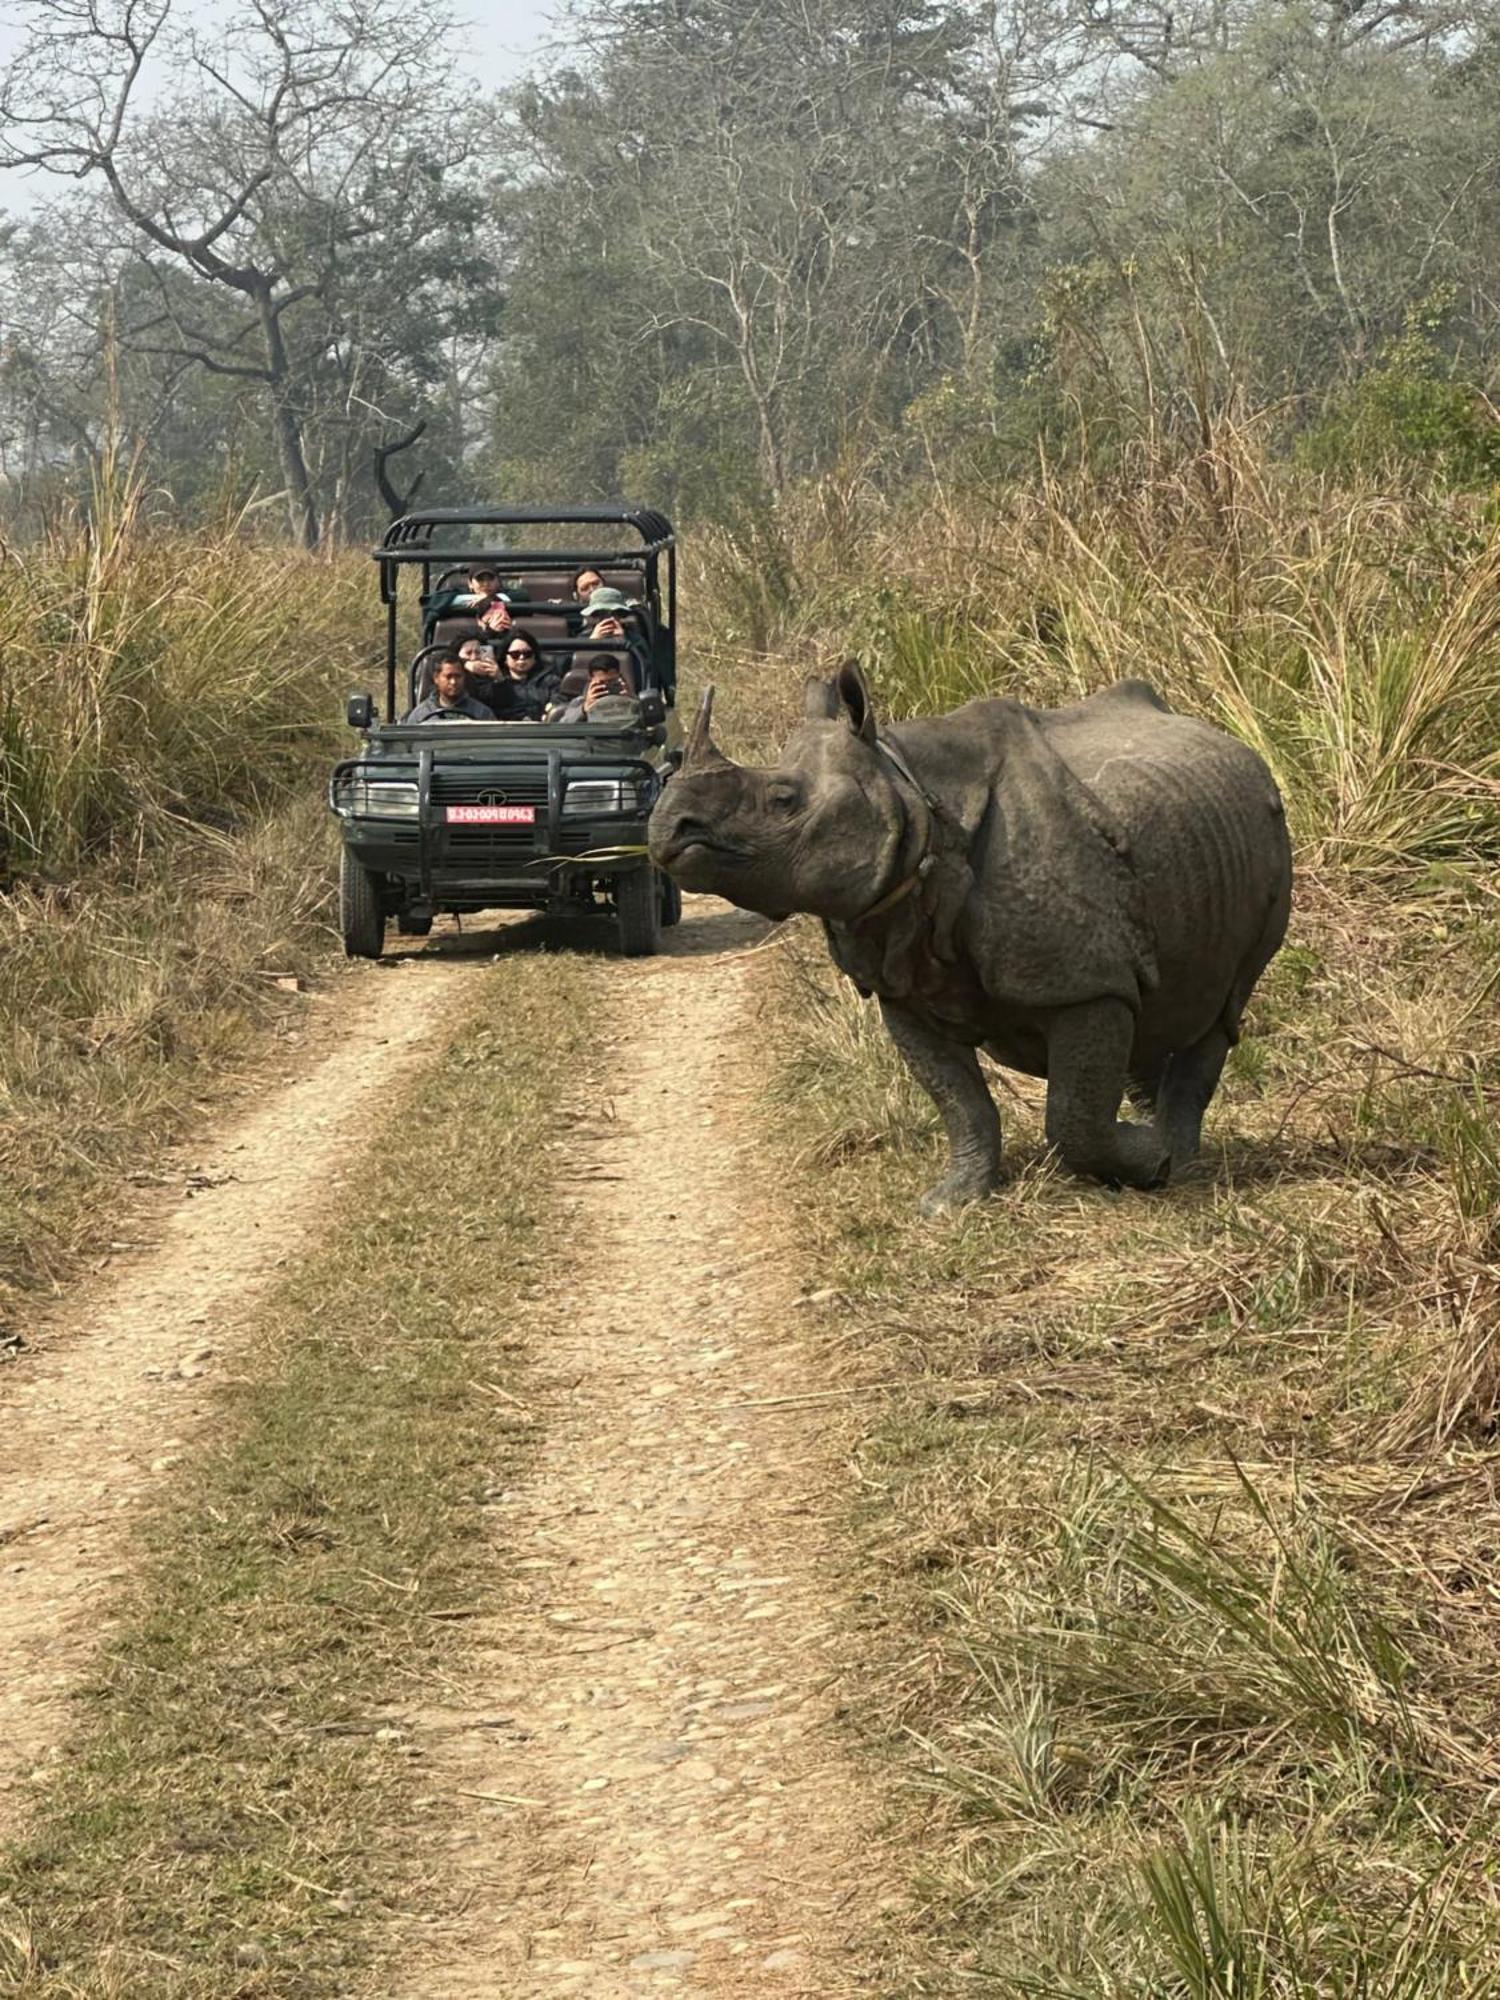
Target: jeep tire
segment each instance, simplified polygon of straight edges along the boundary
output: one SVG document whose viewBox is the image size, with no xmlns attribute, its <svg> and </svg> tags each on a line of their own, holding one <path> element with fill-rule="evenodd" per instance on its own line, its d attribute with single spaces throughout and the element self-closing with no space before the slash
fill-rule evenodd
<svg viewBox="0 0 1500 2000">
<path fill-rule="evenodd" d="M 346 848 L 341 851 L 339 904 L 342 941 L 346 957 L 375 959 L 380 956 L 384 941 L 386 920 L 381 908 L 376 877 Z"/>
<path fill-rule="evenodd" d="M 644 864 L 614 878 L 614 898 L 617 910 L 622 956 L 636 957 L 653 955 L 659 950 L 662 912 L 660 891 L 657 870 L 649 864 Z"/>
<path fill-rule="evenodd" d="M 662 871 L 659 876 L 661 888 L 661 924 L 663 928 L 670 928 L 680 922 L 683 908 L 681 886 L 669 875 Z"/>
</svg>

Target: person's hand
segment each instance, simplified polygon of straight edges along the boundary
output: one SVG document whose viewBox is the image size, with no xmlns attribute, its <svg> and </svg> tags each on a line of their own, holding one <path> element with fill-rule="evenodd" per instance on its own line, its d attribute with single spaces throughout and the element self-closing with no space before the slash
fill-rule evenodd
<svg viewBox="0 0 1500 2000">
<path fill-rule="evenodd" d="M 494 680 L 498 677 L 499 669 L 498 663 L 493 653 L 487 650 L 466 656 L 464 660 L 465 669 L 473 677 Z"/>
<path fill-rule="evenodd" d="M 483 628 L 489 631 L 499 633 L 509 630 L 513 622 L 510 607 L 504 600 L 496 599 L 478 614 L 478 620 Z"/>
<path fill-rule="evenodd" d="M 589 712 L 598 700 L 607 696 L 622 694 L 625 689 L 619 673 L 612 671 L 592 674 L 584 695 L 584 713 Z"/>
<path fill-rule="evenodd" d="M 611 615 L 600 619 L 588 635 L 592 638 L 625 638 L 624 629 L 618 618 Z"/>
</svg>

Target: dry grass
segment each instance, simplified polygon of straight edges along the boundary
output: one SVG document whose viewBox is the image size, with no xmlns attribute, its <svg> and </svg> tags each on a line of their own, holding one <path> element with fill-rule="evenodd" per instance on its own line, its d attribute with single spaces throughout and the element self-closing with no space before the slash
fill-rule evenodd
<svg viewBox="0 0 1500 2000">
<path fill-rule="evenodd" d="M 277 977 L 316 977 L 329 965 L 332 852 L 321 801 L 314 796 L 231 837 L 182 828 L 162 853 L 85 871 L 67 890 L 17 888 L 0 900 L 0 1311 L 24 1288 L 59 1281 L 98 1238 L 100 1209 L 114 1207 L 121 1177 L 149 1163 L 149 1152 L 197 1116 L 219 1079 L 253 1055 L 264 1032 L 294 1018 L 306 1001 L 277 987 Z"/>
<path fill-rule="evenodd" d="M 995 1202 L 942 1224 L 918 1220 L 914 1200 L 937 1166 L 933 1117 L 901 1073 L 870 1009 L 834 981 L 812 931 L 783 954 L 767 1037 L 783 1051 L 775 1130 L 806 1190 L 810 1281 L 832 1291 L 828 1330 L 863 1379 L 887 1384 L 853 1463 L 871 1569 L 865 1726 L 899 1767 L 926 1814 L 908 1919 L 890 1939 L 896 1991 L 1090 1996 L 1457 1996 L 1497 1991 L 1500 1915 L 1488 1870 L 1500 1794 L 1500 1345 L 1500 1056 L 1495 743 L 1500 739 L 1499 543 L 1485 522 L 1288 489 L 1248 477 L 1232 536 L 1190 492 L 1099 498 L 1042 487 L 985 516 L 867 512 L 844 554 L 815 533 L 801 558 L 800 632 L 784 624 L 775 643 L 826 657 L 852 636 L 896 713 L 1002 690 L 1054 702 L 1131 671 L 1259 741 L 1286 785 L 1301 849 L 1299 908 L 1217 1100 L 1201 1174 L 1158 1195 L 1115 1194 L 1061 1174 L 1042 1150 L 1039 1085 L 995 1075 L 1013 1176 Z"/>
<path fill-rule="evenodd" d="M 139 487 L 123 478 L 102 480 L 89 516 L 58 524 L 42 543 L 3 551 L 0 612 L 7 636 L 0 696 L 0 1307 L 20 1287 L 59 1278 L 97 1227 L 97 1207 L 124 1168 L 182 1124 L 220 1072 L 241 1060 L 261 1030 L 297 1005 L 274 987 L 274 974 L 306 974 L 326 958 L 333 852 L 321 799 L 326 770 L 343 743 L 337 695 L 363 678 L 377 624 L 365 563 L 331 564 L 221 535 L 188 537 L 152 522 Z"/>
<path fill-rule="evenodd" d="M 56 882 L 90 861 L 158 846 L 185 822 L 227 831 L 282 799 L 339 740 L 336 694 L 375 655 L 379 624 L 371 581 L 355 558 L 332 563 L 241 539 L 230 531 L 191 536 L 152 521 L 142 487 L 127 475 L 105 474 L 87 514 L 63 520 L 38 543 L 4 548 L 0 567 L 0 618 L 6 631 L 5 674 L 0 686 L 0 833 L 13 873 Z"/>
</svg>

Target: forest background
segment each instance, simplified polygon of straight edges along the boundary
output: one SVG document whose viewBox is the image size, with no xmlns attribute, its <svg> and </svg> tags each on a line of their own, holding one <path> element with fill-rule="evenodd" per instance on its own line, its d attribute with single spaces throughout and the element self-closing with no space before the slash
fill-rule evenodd
<svg viewBox="0 0 1500 2000">
<path fill-rule="evenodd" d="M 822 474 L 979 487 L 1071 464 L 1135 477 L 1170 454 L 1215 454 L 1226 425 L 1282 460 L 1331 475 L 1482 489 L 1500 474 L 1496 409 L 1500 12 L 1489 0 L 927 0 L 585 0 L 565 16 L 553 53 L 519 81 L 436 0 L 256 0 L 187 21 L 157 0 L 21 0 L 29 32 L 0 99 L 0 160 L 40 162 L 42 200 L 0 235 L 0 519 L 24 531 L 124 446 L 161 507 L 190 523 L 252 516 L 305 542 L 368 536 L 421 470 L 430 499 L 640 495 L 691 522 L 763 520 L 798 483 Z M 421 434 L 378 486 L 375 453 Z"/>
</svg>

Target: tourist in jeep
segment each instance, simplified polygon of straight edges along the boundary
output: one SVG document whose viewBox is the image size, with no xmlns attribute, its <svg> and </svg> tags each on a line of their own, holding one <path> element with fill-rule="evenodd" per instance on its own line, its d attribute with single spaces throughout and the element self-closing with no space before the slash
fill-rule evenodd
<svg viewBox="0 0 1500 2000">
<path fill-rule="evenodd" d="M 495 643 L 469 637 L 460 643 L 457 650 L 467 675 L 466 693 L 495 713 L 498 687 L 503 674 Z"/>
<path fill-rule="evenodd" d="M 493 712 L 465 692 L 466 678 L 465 664 L 455 650 L 444 655 L 432 676 L 433 693 L 410 710 L 402 720 L 406 725 L 468 720 L 494 720 Z"/>
<path fill-rule="evenodd" d="M 471 616 L 484 621 L 485 614 L 498 604 L 506 607 L 507 622 L 509 617 L 507 594 L 502 591 L 499 573 L 492 567 L 481 565 L 475 567 L 469 574 L 466 588 L 436 592 L 424 605 L 425 628 L 430 632 L 440 620 L 457 616 Z"/>
<path fill-rule="evenodd" d="M 634 608 L 630 600 L 619 590 L 601 586 L 591 592 L 584 609 L 583 620 L 585 635 L 591 638 L 615 638 L 628 639 L 634 636 Z"/>
<path fill-rule="evenodd" d="M 501 638 L 511 630 L 513 623 L 512 602 L 504 595 L 497 595 L 475 613 L 482 631 L 492 638 Z"/>
<path fill-rule="evenodd" d="M 555 704 L 546 717 L 547 721 L 570 724 L 589 720 L 597 703 L 608 696 L 629 698 L 631 691 L 620 660 L 612 655 L 598 655 L 589 664 L 587 685 L 570 700 Z"/>
<path fill-rule="evenodd" d="M 544 663 L 536 642 L 527 631 L 516 628 L 510 632 L 502 659 L 503 672 L 498 676 L 493 693 L 494 714 L 507 720 L 542 720 L 558 697 L 562 668 Z"/>
</svg>

